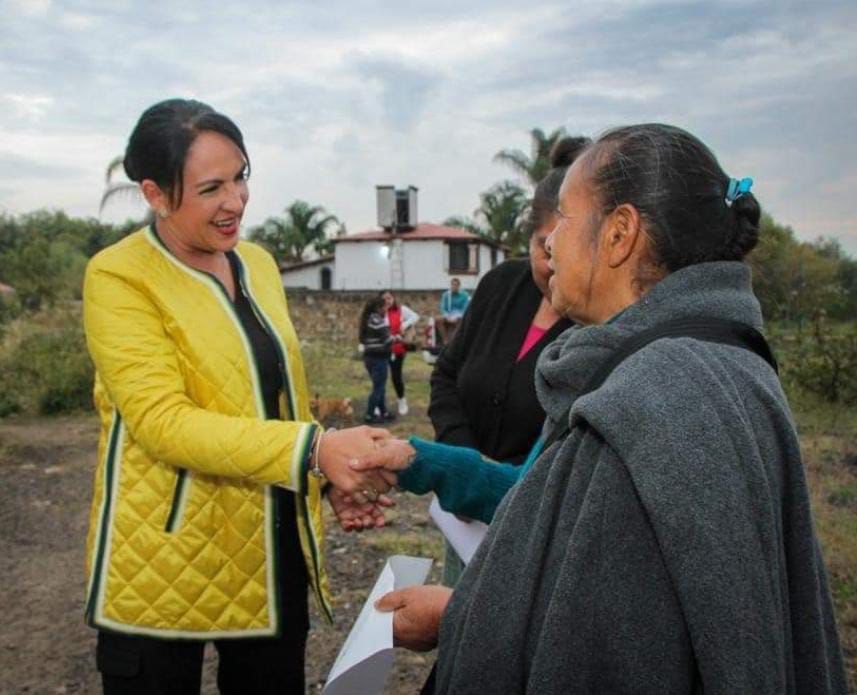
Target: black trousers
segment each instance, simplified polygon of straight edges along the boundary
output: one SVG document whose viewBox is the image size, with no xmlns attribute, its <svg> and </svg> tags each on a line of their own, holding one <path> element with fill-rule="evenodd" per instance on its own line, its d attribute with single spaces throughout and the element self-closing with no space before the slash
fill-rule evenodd
<svg viewBox="0 0 857 695">
<path fill-rule="evenodd" d="M 402 373 L 404 361 L 407 353 L 400 354 L 402 355 L 391 354 L 390 359 L 390 369 L 391 379 L 398 399 L 404 398 L 405 393 L 405 388 Z"/>
<path fill-rule="evenodd" d="M 96 652 L 97 666 L 102 675 L 104 695 L 199 695 L 205 641 L 189 640 L 168 640 L 99 631 Z M 277 638 L 257 638 L 214 641 L 219 657 L 217 681 L 220 694 L 227 695 L 305 694 L 304 663 L 306 629 Z"/>
</svg>

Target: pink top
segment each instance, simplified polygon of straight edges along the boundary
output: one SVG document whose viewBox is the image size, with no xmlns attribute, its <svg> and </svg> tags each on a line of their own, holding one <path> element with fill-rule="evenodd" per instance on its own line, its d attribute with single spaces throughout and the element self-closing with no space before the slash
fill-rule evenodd
<svg viewBox="0 0 857 695">
<path fill-rule="evenodd" d="M 531 324 L 520 350 L 516 361 L 521 361 L 536 343 L 544 336 L 548 329 L 539 328 L 535 324 Z"/>
</svg>

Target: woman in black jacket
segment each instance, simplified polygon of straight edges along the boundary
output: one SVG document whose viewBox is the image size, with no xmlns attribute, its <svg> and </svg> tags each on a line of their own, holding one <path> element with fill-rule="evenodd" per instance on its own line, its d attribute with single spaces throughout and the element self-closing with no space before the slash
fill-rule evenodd
<svg viewBox="0 0 857 695">
<path fill-rule="evenodd" d="M 440 355 L 431 377 L 431 398 L 428 412 L 435 430 L 436 441 L 448 444 L 470 447 L 495 460 L 522 464 L 541 430 L 545 414 L 537 399 L 534 384 L 534 368 L 542 350 L 573 324 L 552 310 L 550 299 L 548 258 L 544 248 L 545 240 L 556 223 L 557 195 L 565 173 L 578 154 L 589 142 L 589 138 L 569 137 L 559 141 L 551 153 L 551 171 L 536 187 L 527 222 L 529 237 L 529 259 L 508 260 L 486 274 L 477 288 L 461 324 L 454 337 Z M 447 545 L 444 584 L 453 585 L 461 571 L 461 561 Z"/>
<path fill-rule="evenodd" d="M 587 137 L 569 137 L 558 142 L 551 155 L 552 170 L 536 187 L 527 222 L 529 237 L 529 258 L 506 261 L 486 274 L 477 288 L 456 336 L 440 355 L 431 377 L 431 396 L 429 412 L 438 442 L 471 447 L 496 460 L 522 463 L 541 429 L 545 414 L 536 397 L 533 378 L 535 364 L 541 350 L 572 324 L 551 309 L 548 282 L 550 276 L 544 244 L 556 221 L 555 213 L 559 188 L 568 167 L 589 141 Z"/>
</svg>

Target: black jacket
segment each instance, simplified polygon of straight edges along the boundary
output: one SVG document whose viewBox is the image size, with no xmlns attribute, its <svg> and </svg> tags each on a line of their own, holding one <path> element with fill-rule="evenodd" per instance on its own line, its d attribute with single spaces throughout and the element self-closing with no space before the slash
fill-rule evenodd
<svg viewBox="0 0 857 695">
<path fill-rule="evenodd" d="M 557 322 L 527 354 L 520 363 L 516 359 L 542 298 L 541 292 L 533 281 L 528 260 L 510 260 L 501 264 L 486 274 L 480 282 L 458 329 L 449 345 L 441 352 L 432 374 L 429 413 L 438 441 L 475 448 L 489 457 L 506 462 L 522 463 L 539 434 L 545 415 L 537 400 L 534 384 L 534 372 L 536 361 L 543 348 L 573 324 L 564 318 Z"/>
</svg>

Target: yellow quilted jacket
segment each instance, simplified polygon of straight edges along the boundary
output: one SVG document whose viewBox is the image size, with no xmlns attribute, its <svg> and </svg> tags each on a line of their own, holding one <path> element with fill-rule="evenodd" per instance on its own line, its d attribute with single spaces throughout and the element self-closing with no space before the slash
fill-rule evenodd
<svg viewBox="0 0 857 695">
<path fill-rule="evenodd" d="M 297 526 L 310 580 L 323 614 L 330 616 L 327 582 L 323 567 L 323 537 L 319 480 L 307 474 L 308 452 L 317 428 L 311 417 L 298 339 L 291 324 L 278 269 L 269 254 L 251 243 L 239 242 L 240 282 L 263 325 L 274 337 L 282 359 L 284 420 L 267 420 L 251 348 L 226 292 L 214 277 L 186 266 L 169 252 L 151 228 L 142 229 L 96 255 L 87 267 L 84 291 L 84 318 L 88 347 L 96 368 L 95 399 L 102 424 L 87 547 L 87 621 L 93 626 L 134 634 L 208 639 L 273 635 L 279 633 L 278 579 L 274 485 L 296 491 Z"/>
</svg>

